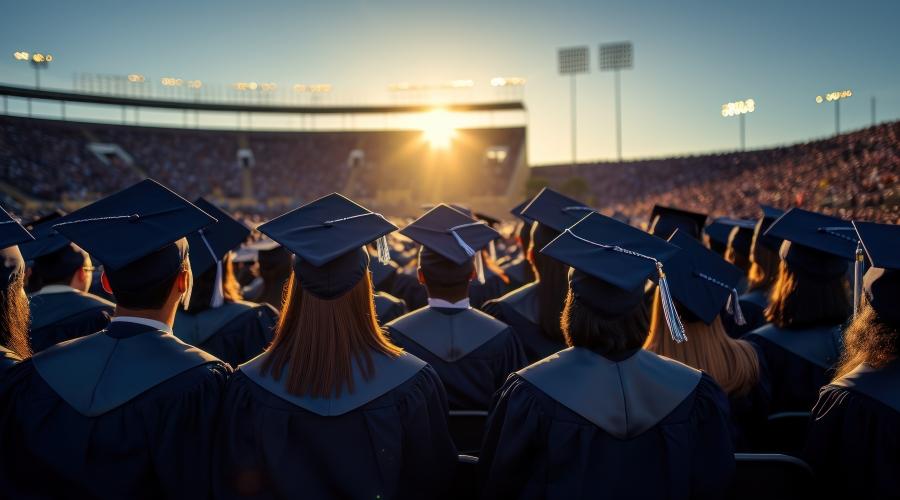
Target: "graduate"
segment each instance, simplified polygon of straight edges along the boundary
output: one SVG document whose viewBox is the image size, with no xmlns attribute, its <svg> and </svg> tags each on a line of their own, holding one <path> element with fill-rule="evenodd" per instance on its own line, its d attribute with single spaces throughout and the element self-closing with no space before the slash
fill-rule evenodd
<svg viewBox="0 0 900 500">
<path fill-rule="evenodd" d="M 408 309 L 404 301 L 388 293 L 379 291 L 374 293 L 373 297 L 376 314 L 379 324 L 383 325 L 407 313 Z"/>
<path fill-rule="evenodd" d="M 594 210 L 549 188 L 544 188 L 522 212 L 524 216 L 535 221 L 532 225 L 531 240 L 527 255 L 537 277 L 535 281 L 524 286 L 484 305 L 483 310 L 502 322 L 511 326 L 523 345 L 529 363 L 539 360 L 566 347 L 559 321 L 566 295 L 568 267 L 561 262 L 538 251 L 569 227 Z"/>
<path fill-rule="evenodd" d="M 376 291 L 384 293 L 392 297 L 402 300 L 408 310 L 415 310 L 427 305 L 427 292 L 415 277 L 404 273 L 396 262 L 392 261 L 383 263 L 374 258 L 370 264 L 373 283 Z"/>
<path fill-rule="evenodd" d="M 509 279 L 509 287 L 513 290 L 532 282 L 535 280 L 535 274 L 531 264 L 527 257 L 528 250 L 530 243 L 530 238 L 531 228 L 533 221 L 522 214 L 522 212 L 531 201 L 530 197 L 512 209 L 510 213 L 520 220 L 517 227 L 516 238 L 516 242 L 519 252 L 513 256 L 509 263 L 503 266 L 503 270 Z"/>
<path fill-rule="evenodd" d="M 33 236 L 16 220 L 15 220 L 0 206 L 0 380 L 2 380 L 7 370 L 31 355 L 28 334 L 29 310 L 24 288 L 25 274 L 25 263 L 17 246 L 33 240 Z"/>
<path fill-rule="evenodd" d="M 195 201 L 195 205 L 219 221 L 189 235 L 187 239 L 190 247 L 194 249 L 190 254 L 191 268 L 194 275 L 194 284 L 188 307 L 177 312 L 173 327 L 174 335 L 186 343 L 200 348 L 232 366 L 236 366 L 260 354 L 271 343 L 278 313 L 271 305 L 243 301 L 232 269 L 231 250 L 238 247 L 251 233 L 248 228 L 214 205 L 201 198 Z"/>
<path fill-rule="evenodd" d="M 51 226 L 58 221 L 59 215 L 53 214 L 32 225 L 32 233 L 36 240 L 20 246 L 24 260 L 31 262 L 29 284 L 34 291 L 28 296 L 31 313 L 30 336 L 32 351 L 39 352 L 58 343 L 100 331 L 107 326 L 116 304 L 88 292 L 91 287 L 94 269 L 91 258 L 85 251 L 62 236 Z"/>
<path fill-rule="evenodd" d="M 442 204 L 436 207 L 399 232 L 423 245 L 419 257 L 418 277 L 428 291 L 428 306 L 417 310 L 386 325 L 391 341 L 434 367 L 446 388 L 450 410 L 488 410 L 494 392 L 501 387 L 508 375 L 526 364 L 522 346 L 510 327 L 471 306 L 468 288 L 476 273 L 473 255 L 500 235 L 495 230 Z"/>
<path fill-rule="evenodd" d="M 678 208 L 664 206 L 656 204 L 652 209 L 650 219 L 648 226 L 648 232 L 653 235 L 663 239 L 668 239 L 676 230 L 681 228 L 682 232 L 698 240 L 702 240 L 702 232 L 708 217 L 707 214 L 694 212 Z"/>
<path fill-rule="evenodd" d="M 808 440 L 804 456 L 820 479 L 817 484 L 823 497 L 864 498 L 893 498 L 900 494 L 900 463 L 897 458 L 900 447 L 900 338 L 900 255 L 896 252 L 900 245 L 900 226 L 860 222 L 853 223 L 872 266 L 866 273 L 863 282 L 862 307 L 844 334 L 845 351 L 834 380 L 820 391 L 818 401 L 813 409 Z"/>
<path fill-rule="evenodd" d="M 723 314 L 743 320 L 739 304 L 737 287 L 742 275 L 741 271 L 689 236 L 677 230 L 668 241 L 682 250 L 665 264 L 669 288 L 684 326 L 688 342 L 674 342 L 668 331 L 660 295 L 655 296 L 650 332 L 643 349 L 681 362 L 709 374 L 729 396 L 735 448 L 739 451 L 751 451 L 754 444 L 761 441 L 761 433 L 767 419 L 771 389 L 761 355 L 748 341 L 731 339 L 725 332 L 722 321 Z"/>
<path fill-rule="evenodd" d="M 642 349 L 646 334 L 641 313 L 646 278 L 659 276 L 661 294 L 668 290 L 662 276 L 677 247 L 630 226 L 594 212 L 570 228 L 541 251 L 574 267 L 568 275 L 569 286 L 562 322 L 568 348 L 513 374 L 502 388 L 491 411 L 478 466 L 485 499 L 530 498 L 563 499 L 614 498 L 723 498 L 735 468 L 726 395 L 708 374 Z M 683 334 L 671 297 L 663 297 L 672 334 L 684 341 Z"/>
<path fill-rule="evenodd" d="M 264 238 L 249 247 L 257 251 L 258 268 L 261 284 L 251 293 L 244 294 L 247 299 L 262 304 L 268 304 L 277 311 L 281 309 L 286 284 L 291 272 L 292 255 L 276 242 Z"/>
<path fill-rule="evenodd" d="M 363 246 L 397 229 L 389 221 L 340 195 L 332 193 L 259 226 L 259 230 L 294 253 L 295 261 L 286 299 L 271 348 L 238 369 L 229 382 L 216 439 L 214 493 L 216 498 L 389 498 L 439 498 L 446 493 L 453 478 L 457 456 L 447 428 L 447 398 L 436 372 L 425 362 L 391 344 L 376 322 L 368 266 L 370 256 Z"/>
<path fill-rule="evenodd" d="M 762 352 L 772 385 L 771 412 L 809 411 L 815 403 L 819 388 L 831 381 L 834 366 L 840 357 L 842 326 L 851 312 L 846 276 L 849 261 L 855 257 L 857 241 L 852 225 L 847 221 L 821 214 L 794 208 L 787 212 L 770 227 L 766 234 L 785 240 L 780 247 L 781 262 L 778 276 L 771 295 L 771 302 L 765 312 L 768 324 L 747 334 L 743 338 L 757 345 Z"/>
<path fill-rule="evenodd" d="M 210 484 L 211 439 L 229 369 L 216 358 L 177 339 L 171 331 L 176 309 L 190 294 L 191 275 L 185 236 L 216 221 L 206 213 L 152 180 L 146 180 L 59 219 L 54 229 L 105 263 L 103 283 L 117 297 L 116 313 L 106 330 L 56 345 L 9 369 L 0 386 L 0 464 L 0 489 L 7 498 L 207 498 Z"/>
</svg>

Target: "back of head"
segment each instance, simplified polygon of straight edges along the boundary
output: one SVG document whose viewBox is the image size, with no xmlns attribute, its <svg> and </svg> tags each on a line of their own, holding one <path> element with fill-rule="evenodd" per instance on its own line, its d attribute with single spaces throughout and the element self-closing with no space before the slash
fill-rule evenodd
<svg viewBox="0 0 900 500">
<path fill-rule="evenodd" d="M 726 333 L 720 317 L 716 316 L 712 323 L 708 325 L 688 312 L 679 304 L 675 304 L 684 323 L 685 331 L 688 338 L 686 342 L 675 342 L 668 332 L 658 292 L 653 303 L 650 331 L 644 345 L 645 349 L 681 362 L 696 369 L 706 372 L 718 383 L 727 394 L 738 396 L 747 394 L 759 380 L 759 363 L 755 349 L 747 341 L 733 339 Z"/>
<path fill-rule="evenodd" d="M 33 290 L 37 290 L 44 286 L 58 284 L 69 285 L 75 273 L 84 267 L 88 257 L 86 252 L 74 244 L 69 243 L 57 251 L 37 257 L 33 262 L 31 275 L 29 279 L 29 287 Z"/>
<path fill-rule="evenodd" d="M 424 278 L 426 288 L 430 297 L 457 300 L 468 295 L 468 287 L 475 271 L 473 259 L 469 259 L 461 264 L 457 264 L 427 247 L 422 246 L 419 255 L 419 268 Z"/>
<path fill-rule="evenodd" d="M 195 314 L 210 308 L 214 291 L 217 271 L 216 265 L 199 274 L 194 276 L 193 286 L 187 312 Z M 233 258 L 229 253 L 222 260 L 222 286 L 223 296 L 226 302 L 232 302 L 242 300 L 240 286 L 235 276 Z"/>
<path fill-rule="evenodd" d="M 643 300 L 639 300 L 636 306 L 626 313 L 613 315 L 602 313 L 577 299 L 575 294 L 570 290 L 567 295 L 561 321 L 562 330 L 565 336 L 566 344 L 572 347 L 583 347 L 603 355 L 613 357 L 621 353 L 641 348 L 647 335 L 644 317 L 646 307 Z"/>
<path fill-rule="evenodd" d="M 542 331 L 549 339 L 561 342 L 565 341 L 560 325 L 560 318 L 565 304 L 568 285 L 568 266 L 559 261 L 540 252 L 542 248 L 559 235 L 556 231 L 540 223 L 535 223 L 532 228 L 531 237 L 531 244 L 528 254 L 534 268 L 537 279 L 536 291 L 539 305 L 538 321 Z"/>
<path fill-rule="evenodd" d="M 180 274 L 191 269 L 187 255 L 187 241 L 182 239 L 175 243 L 164 247 L 115 270 L 103 269 L 118 307 L 135 310 L 157 310 L 163 308 Z M 172 265 L 180 261 L 180 267 Z"/>
<path fill-rule="evenodd" d="M 868 301 L 864 300 L 859 313 L 844 331 L 844 351 L 836 373 L 835 379 L 840 378 L 849 373 L 862 363 L 878 369 L 897 359 L 900 354 L 900 325 L 887 321 L 880 317 Z"/>
<path fill-rule="evenodd" d="M 826 273 L 816 273 L 782 260 L 780 263 L 778 276 L 770 294 L 770 303 L 765 312 L 766 320 L 780 328 L 799 329 L 842 324 L 847 319 L 851 311 L 847 280 L 844 272 Z"/>
<path fill-rule="evenodd" d="M 292 273 L 288 285 L 287 298 L 279 320 L 269 354 L 263 365 L 263 373 L 270 373 L 277 380 L 287 376 L 286 387 L 291 394 L 318 397 L 338 396 L 345 390 L 353 392 L 353 365 L 357 364 L 365 379 L 374 376 L 371 358 L 372 351 L 395 356 L 402 351 L 390 343 L 377 323 L 374 306 L 371 280 L 368 272 L 348 291 L 337 297 L 329 299 L 319 297 L 303 288 L 297 273 Z"/>
<path fill-rule="evenodd" d="M 778 254 L 770 248 L 763 245 L 755 245 L 752 250 L 750 260 L 750 268 L 748 274 L 748 291 L 763 290 L 768 290 L 775 282 L 778 276 L 780 260 Z"/>
</svg>

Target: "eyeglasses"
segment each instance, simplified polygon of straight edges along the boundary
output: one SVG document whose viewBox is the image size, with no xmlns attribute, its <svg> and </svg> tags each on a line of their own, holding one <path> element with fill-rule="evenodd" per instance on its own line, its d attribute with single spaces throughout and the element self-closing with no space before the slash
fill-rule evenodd
<svg viewBox="0 0 900 500">
<path fill-rule="evenodd" d="M 92 266 L 84 266 L 82 269 L 86 272 L 94 272 L 96 268 Z"/>
</svg>

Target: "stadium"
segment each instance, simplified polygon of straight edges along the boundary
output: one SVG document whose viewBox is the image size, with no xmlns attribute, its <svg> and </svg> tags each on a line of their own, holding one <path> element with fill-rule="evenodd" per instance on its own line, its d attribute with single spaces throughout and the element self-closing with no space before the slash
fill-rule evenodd
<svg viewBox="0 0 900 500">
<path fill-rule="evenodd" d="M 302 4 L 271 0 L 248 6 L 217 2 L 80 6 L 43 1 L 1 22 L 0 59 L 0 493 L 3 498 L 309 498 L 313 499 L 890 498 L 900 496 L 900 102 L 896 89 L 897 6 L 875 0 L 853 8 L 831 1 L 812 9 L 790 4 L 675 6 L 655 0 L 613 5 L 606 2 L 485 2 L 438 5 L 416 2 Z"/>
</svg>

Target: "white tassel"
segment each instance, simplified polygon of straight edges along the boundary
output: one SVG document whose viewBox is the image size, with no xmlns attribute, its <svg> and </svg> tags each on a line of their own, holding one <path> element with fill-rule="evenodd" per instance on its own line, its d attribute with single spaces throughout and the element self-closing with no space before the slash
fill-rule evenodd
<svg viewBox="0 0 900 500">
<path fill-rule="evenodd" d="M 497 258 L 497 255 L 496 248 L 494 240 L 489 241 L 489 255 L 492 261 L 496 262 Z"/>
<path fill-rule="evenodd" d="M 220 308 L 224 303 L 223 276 L 223 267 L 221 259 L 216 261 L 216 274 L 211 297 L 210 304 L 210 308 Z"/>
<path fill-rule="evenodd" d="M 458 244 L 469 257 L 473 257 L 476 253 L 459 235 L 455 230 L 450 230 L 451 234 L 453 235 L 456 240 Z"/>
<path fill-rule="evenodd" d="M 485 282 L 484 264 L 483 261 L 482 254 L 480 251 L 475 254 L 474 259 L 474 263 L 478 281 L 479 283 L 484 284 Z"/>
<path fill-rule="evenodd" d="M 663 270 L 662 263 L 658 262 L 656 264 L 659 275 L 659 290 L 661 297 L 662 309 L 673 340 L 677 343 L 687 341 L 687 338 L 684 327 L 678 315 L 670 292 L 665 274 Z"/>
<path fill-rule="evenodd" d="M 858 242 L 855 256 L 854 269 L 853 307 L 853 316 L 856 317 L 860 311 L 862 296 L 862 290 L 864 266 L 864 255 L 861 243 Z"/>
<path fill-rule="evenodd" d="M 390 249 L 388 241 L 386 235 L 381 237 L 376 241 L 376 245 L 378 254 L 378 259 L 381 264 L 388 264 L 391 260 Z"/>
<path fill-rule="evenodd" d="M 743 326 L 747 324 L 740 305 L 739 295 L 736 289 L 732 287 L 726 307 L 727 312 L 733 315 L 735 324 L 739 326 Z"/>
</svg>

